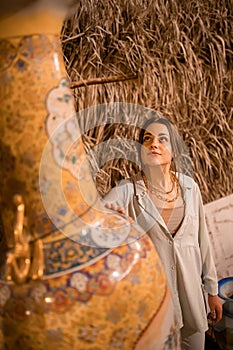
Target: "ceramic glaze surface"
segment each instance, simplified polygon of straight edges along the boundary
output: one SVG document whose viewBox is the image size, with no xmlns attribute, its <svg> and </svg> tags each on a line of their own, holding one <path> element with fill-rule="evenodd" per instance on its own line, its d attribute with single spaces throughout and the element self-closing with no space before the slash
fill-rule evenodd
<svg viewBox="0 0 233 350">
<path fill-rule="evenodd" d="M 0 40 L 0 78 L 1 82 L 0 99 L 1 147 L 4 158 L 0 184 L 3 191 L 2 204 L 3 222 L 6 234 L 11 243 L 11 236 L 14 229 L 15 214 L 12 204 L 13 194 L 20 193 L 25 203 L 27 221 L 24 224 L 29 243 L 39 238 L 43 241 L 44 263 L 44 277 L 40 280 L 28 280 L 21 285 L 8 282 L 1 275 L 0 288 L 0 349 L 47 350 L 89 349 L 94 350 L 112 349 L 163 350 L 180 348 L 173 308 L 165 274 L 157 253 L 150 240 L 135 224 L 131 224 L 123 217 L 102 208 L 86 161 L 79 132 L 76 123 L 72 97 L 65 75 L 58 36 L 37 34 Z"/>
<path fill-rule="evenodd" d="M 160 349 L 170 349 L 169 344 L 173 341 L 173 349 L 178 348 L 178 338 L 171 320 L 173 316 L 169 293 L 161 264 L 154 250 L 145 238 L 141 238 L 136 244 L 128 245 L 116 249 L 86 268 L 82 268 L 71 273 L 63 274 L 56 278 L 33 282 L 20 286 L 9 285 L 2 282 L 0 286 L 2 313 L 3 332 L 1 341 L 6 343 L 10 349 L 54 349 L 55 344 L 61 349 L 90 349 L 133 349 L 142 337 L 151 322 L 155 321 L 153 335 L 158 332 L 159 336 L 156 342 L 153 336 L 153 340 L 157 345 L 162 342 Z M 169 327 L 161 338 L 162 332 L 161 326 L 166 322 Z M 141 345 L 139 349 L 145 349 Z"/>
</svg>

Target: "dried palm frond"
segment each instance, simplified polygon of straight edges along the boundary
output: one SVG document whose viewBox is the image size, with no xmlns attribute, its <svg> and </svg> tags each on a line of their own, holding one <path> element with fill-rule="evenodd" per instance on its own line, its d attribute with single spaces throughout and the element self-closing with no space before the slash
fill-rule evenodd
<svg viewBox="0 0 233 350">
<path fill-rule="evenodd" d="M 172 0 L 108 0 L 79 0 L 74 15 L 65 21 L 61 36 L 66 67 L 72 83 L 83 82 L 83 86 L 74 89 L 77 111 L 82 110 L 91 106 L 113 102 L 126 102 L 152 108 L 175 123 L 183 137 L 192 159 L 195 178 L 201 189 L 204 201 L 206 203 L 232 193 L 233 186 L 232 175 L 233 134 L 232 127 L 233 95 L 233 9 L 230 0 L 192 0 L 188 1 Z M 122 122 L 112 120 L 110 115 L 105 119 L 98 115 L 90 115 L 84 120 L 80 120 L 80 126 L 84 136 L 84 142 L 87 152 L 108 139 L 117 138 L 137 140 L 137 129 L 132 127 L 126 128 L 127 124 L 139 127 L 147 115 L 129 115 L 124 117 Z M 96 151 L 94 156 L 89 158 L 99 192 L 103 195 L 121 178 L 127 177 L 137 171 L 137 158 L 130 161 L 119 156 L 119 159 L 103 160 Z M 87 85 L 86 80 L 101 79 L 107 81 L 100 84 Z M 119 77 L 125 80 L 107 82 L 111 77 Z M 132 145 L 125 142 L 124 147 L 132 153 Z M 109 143 L 108 153 L 113 153 L 113 145 Z M 136 79 L 126 79 L 131 76 L 136 76 Z"/>
</svg>

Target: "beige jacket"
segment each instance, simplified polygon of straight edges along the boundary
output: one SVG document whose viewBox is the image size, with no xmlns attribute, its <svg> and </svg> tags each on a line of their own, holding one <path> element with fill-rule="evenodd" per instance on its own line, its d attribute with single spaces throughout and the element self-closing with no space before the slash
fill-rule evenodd
<svg viewBox="0 0 233 350">
<path fill-rule="evenodd" d="M 166 272 L 172 295 L 177 317 L 180 327 L 184 325 L 186 330 L 191 334 L 195 332 L 205 332 L 208 328 L 207 323 L 205 299 L 203 291 L 215 296 L 218 292 L 218 288 L 216 271 L 211 251 L 210 243 L 205 221 L 202 199 L 199 188 L 192 178 L 182 174 L 179 174 L 179 181 L 184 193 L 185 207 L 185 214 L 184 219 L 174 238 L 171 235 L 167 227 L 154 204 L 148 195 L 143 180 L 139 174 L 128 180 L 123 180 L 104 197 L 104 202 L 113 203 L 120 207 L 124 207 L 127 215 L 131 216 L 150 236 L 159 254 L 164 266 Z"/>
</svg>

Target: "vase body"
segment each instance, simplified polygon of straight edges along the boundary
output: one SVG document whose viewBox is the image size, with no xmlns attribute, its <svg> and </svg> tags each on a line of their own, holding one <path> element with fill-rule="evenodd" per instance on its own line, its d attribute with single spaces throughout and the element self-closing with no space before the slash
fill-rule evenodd
<svg viewBox="0 0 233 350">
<path fill-rule="evenodd" d="M 1 118 L 1 146 L 3 157 L 1 184 L 2 193 L 1 204 L 3 224 L 9 247 L 14 250 L 14 231 L 15 213 L 12 199 L 15 194 L 20 194 L 25 204 L 26 226 L 29 243 L 39 239 L 43 242 L 44 273 L 42 279 L 28 278 L 19 285 L 13 281 L 6 281 L 3 270 L 0 283 L 0 349 L 42 349 L 90 349 L 96 350 L 111 349 L 180 349 L 179 340 L 171 297 L 163 267 L 156 251 L 150 240 L 136 225 L 128 223 L 126 219 L 102 208 L 86 161 L 78 128 L 76 124 L 72 96 L 69 89 L 60 46 L 59 35 L 55 33 L 49 34 L 39 32 L 2 38 L 0 42 Z M 120 244 L 106 245 L 102 243 L 103 230 L 108 238 L 111 233 L 121 232 Z"/>
</svg>

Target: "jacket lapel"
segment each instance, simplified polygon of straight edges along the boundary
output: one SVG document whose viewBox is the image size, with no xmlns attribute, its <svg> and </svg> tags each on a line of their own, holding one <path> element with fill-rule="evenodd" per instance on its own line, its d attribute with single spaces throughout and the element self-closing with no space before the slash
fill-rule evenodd
<svg viewBox="0 0 233 350">
<path fill-rule="evenodd" d="M 144 223 L 143 228 L 145 224 L 147 228 L 146 232 L 147 230 L 148 232 L 148 228 L 150 229 L 156 224 L 160 226 L 163 230 L 164 232 L 164 229 L 167 233 L 168 231 L 167 227 L 158 210 L 149 196 L 143 180 L 140 176 L 132 180 L 135 181 L 136 194 L 136 198 L 142 215 L 144 219 Z M 142 224 L 142 221 L 138 223 Z M 139 218 L 138 221 L 140 221 Z"/>
</svg>

